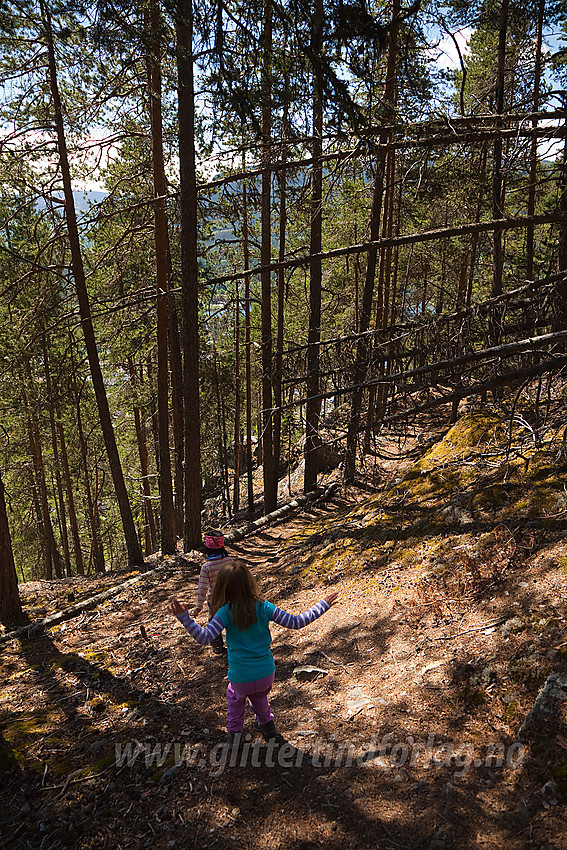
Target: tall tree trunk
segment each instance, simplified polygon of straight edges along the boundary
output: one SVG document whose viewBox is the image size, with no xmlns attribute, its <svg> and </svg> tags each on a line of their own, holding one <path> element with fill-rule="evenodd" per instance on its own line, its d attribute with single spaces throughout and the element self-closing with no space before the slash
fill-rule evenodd
<svg viewBox="0 0 567 850">
<path fill-rule="evenodd" d="M 272 0 L 264 0 L 263 50 L 262 69 L 262 163 L 261 186 L 261 286 L 262 293 L 261 311 L 262 387 L 262 428 L 264 503 L 264 514 L 269 513 L 276 509 L 277 501 L 277 472 L 275 468 L 273 450 L 272 371 L 271 273 L 268 268 L 271 261 L 271 113 L 272 57 Z"/>
<path fill-rule="evenodd" d="M 58 407 L 56 407 L 57 430 L 58 434 L 60 453 L 62 463 L 69 514 L 69 520 L 73 542 L 74 553 L 76 570 L 78 575 L 84 575 L 85 570 L 78 523 L 77 518 L 73 485 L 70 473 L 68 456 L 64 430 L 60 412 Z"/>
<path fill-rule="evenodd" d="M 567 328 L 567 276 L 557 283 L 555 294 L 552 328 L 555 332 Z M 567 137 L 564 146 L 563 159 L 560 167 L 559 190 L 559 211 L 566 215 L 567 211 Z M 567 273 L 567 220 L 563 219 L 560 224 L 559 233 L 558 256 L 558 271 Z"/>
<path fill-rule="evenodd" d="M 48 343 L 47 336 L 44 332 L 43 341 L 43 350 L 44 370 L 46 382 L 47 398 L 51 431 L 53 459 L 56 487 L 58 498 L 61 539 L 63 548 L 66 575 L 70 577 L 72 574 L 66 514 L 59 454 L 59 449 L 56 426 L 49 359 L 48 354 Z"/>
<path fill-rule="evenodd" d="M 227 447 L 226 418 L 223 397 L 220 386 L 220 379 L 218 367 L 218 360 L 216 348 L 213 347 L 214 366 L 215 376 L 215 387 L 217 402 L 217 417 L 219 432 L 219 464 L 221 472 L 223 499 L 225 505 L 225 509 L 228 513 L 230 520 L 232 517 L 232 513 L 230 495 L 230 490 L 227 461 L 228 454 Z"/>
<path fill-rule="evenodd" d="M 152 357 L 148 356 L 146 360 L 146 369 L 149 393 L 149 401 L 150 407 L 149 416 L 151 424 L 153 453 L 157 472 L 157 484 L 159 493 L 160 479 L 159 472 L 160 466 L 159 443 L 158 410 L 157 412 L 157 394 L 155 384 L 154 365 Z"/>
<path fill-rule="evenodd" d="M 538 15 L 536 29 L 536 39 L 532 110 L 534 114 L 532 121 L 533 135 L 530 148 L 530 166 L 528 192 L 528 202 L 527 215 L 532 217 L 535 213 L 537 170 L 537 152 L 538 142 L 536 133 L 538 120 L 535 114 L 539 111 L 542 55 L 543 21 L 545 6 L 545 0 L 539 0 Z M 533 280 L 534 272 L 534 226 L 529 223 L 526 233 L 526 280 Z"/>
<path fill-rule="evenodd" d="M 172 379 L 172 409 L 174 444 L 174 472 L 175 496 L 174 500 L 177 538 L 182 539 L 184 526 L 183 517 L 183 510 L 184 498 L 183 494 L 184 484 L 184 426 L 183 403 L 183 366 L 182 362 L 178 311 L 172 298 L 170 302 L 169 320 L 170 338 L 169 348 L 170 352 Z"/>
<path fill-rule="evenodd" d="M 22 398 L 26 413 L 28 434 L 32 459 L 34 468 L 34 477 L 38 501 L 39 515 L 38 517 L 44 550 L 45 576 L 48 580 L 53 578 L 53 571 L 58 579 L 63 577 L 62 561 L 55 538 L 51 518 L 40 431 L 36 415 L 25 391 L 22 379 Z M 29 387 L 33 385 L 29 360 L 24 360 L 24 366 Z"/>
<path fill-rule="evenodd" d="M 379 278 L 375 312 L 375 321 L 374 326 L 376 331 L 385 328 L 388 322 L 392 252 L 391 246 L 386 246 L 380 250 Z M 386 183 L 384 197 L 384 207 L 382 225 L 382 239 L 391 238 L 393 232 L 394 214 L 395 156 L 395 150 L 388 150 L 386 158 Z M 376 426 L 376 420 L 381 418 L 384 401 L 385 388 L 381 385 L 369 388 L 369 395 L 366 429 L 364 436 L 363 449 L 365 454 L 369 454 L 372 435 Z M 392 84 L 386 99 L 387 119 L 393 121 L 395 106 L 395 66 L 387 77 Z M 385 363 L 382 358 L 379 365 L 379 376 L 384 376 Z M 369 344 L 374 350 L 378 337 L 377 333 Z"/>
<path fill-rule="evenodd" d="M 178 0 L 176 29 L 177 34 L 178 103 L 180 176 L 180 219 L 182 311 L 183 389 L 185 428 L 184 439 L 185 453 L 184 486 L 184 545 L 185 551 L 201 546 L 201 467 L 200 442 L 199 367 L 197 228 L 197 191 L 195 157 L 194 79 L 193 64 L 193 17 L 192 0 Z"/>
<path fill-rule="evenodd" d="M 495 111 L 498 116 L 503 115 L 504 109 L 505 69 L 506 45 L 508 18 L 508 0 L 502 0 L 500 16 L 498 51 L 498 67 L 497 71 Z M 494 220 L 504 218 L 504 212 L 502 158 L 503 140 L 499 134 L 494 141 L 492 184 L 492 216 Z M 502 284 L 504 260 L 501 229 L 495 229 L 493 236 L 493 270 L 492 295 L 496 296 L 502 294 Z M 492 345 L 497 345 L 501 337 L 501 308 L 495 308 L 492 312 L 490 324 L 490 337 Z M 497 129 L 502 126 L 501 119 L 496 124 Z"/>
<path fill-rule="evenodd" d="M 89 563 L 87 570 L 89 572 L 91 563 L 93 561 L 95 572 L 101 573 L 105 571 L 104 548 L 100 536 L 96 516 L 95 506 L 90 483 L 90 473 L 88 459 L 87 445 L 82 424 L 82 418 L 80 402 L 80 393 L 73 377 L 73 388 L 75 399 L 75 410 L 77 425 L 77 432 L 79 440 L 84 478 L 85 492 L 91 536 Z"/>
<path fill-rule="evenodd" d="M 246 445 L 247 467 L 247 493 L 248 511 L 251 516 L 255 511 L 254 498 L 253 473 L 252 430 L 252 385 L 251 362 L 251 312 L 250 275 L 246 274 L 244 278 L 245 291 L 244 295 L 245 317 L 245 387 L 246 409 Z M 243 248 L 244 270 L 248 270 L 250 266 L 248 222 L 247 185 L 243 180 Z M 243 153 L 243 170 L 245 171 L 246 165 Z"/>
<path fill-rule="evenodd" d="M 235 396 L 234 421 L 234 469 L 233 492 L 233 512 L 236 513 L 240 510 L 240 482 L 241 460 L 241 428 L 240 424 L 241 414 L 241 387 L 240 364 L 241 360 L 240 355 L 240 303 L 238 282 L 237 281 L 235 296 L 235 334 L 234 349 L 235 353 L 234 370 Z"/>
<path fill-rule="evenodd" d="M 148 69 L 154 198 L 154 225 L 156 265 L 157 311 L 157 399 L 159 444 L 160 508 L 161 553 L 176 553 L 176 526 L 173 496 L 169 439 L 169 394 L 168 337 L 169 312 L 168 308 L 170 283 L 169 278 L 168 231 L 166 204 L 167 186 L 163 154 L 161 51 L 161 20 L 156 0 L 152 0 L 149 7 L 148 18 L 150 49 L 148 59 Z"/>
<path fill-rule="evenodd" d="M 117 501 L 121 516 L 129 563 L 133 565 L 143 565 L 143 555 L 137 535 L 122 469 L 111 418 L 92 322 L 92 317 L 84 270 L 75 210 L 58 82 L 51 22 L 44 0 L 40 0 L 48 54 L 49 76 L 58 146 L 59 158 L 64 189 L 66 220 L 71 252 L 72 269 L 90 369 L 103 434 Z"/>
<path fill-rule="evenodd" d="M 324 21 L 323 0 L 315 0 L 312 19 L 311 42 L 311 50 L 315 66 L 312 70 L 313 76 L 313 94 L 312 115 L 313 125 L 311 189 L 310 240 L 310 254 L 309 317 L 307 360 L 307 383 L 304 488 L 306 493 L 315 488 L 317 484 L 320 438 L 319 434 L 321 401 L 319 397 L 320 373 L 321 299 L 322 266 L 320 256 L 322 248 L 322 160 L 323 106 L 322 71 L 320 66 L 323 38 L 323 25 Z"/>
<path fill-rule="evenodd" d="M 6 626 L 18 625 L 23 623 L 25 619 L 22 609 L 18 591 L 18 584 L 10 535 L 6 505 L 4 484 L 0 473 L 0 623 Z"/>
<path fill-rule="evenodd" d="M 134 405 L 134 419 L 142 479 L 142 488 L 144 503 L 144 531 L 146 556 L 155 552 L 157 547 L 156 542 L 157 536 L 153 509 L 152 504 L 147 444 L 141 408 L 135 400 Z M 134 364 L 131 358 L 128 359 L 129 372 L 135 395 L 136 391 L 136 373 Z"/>
<path fill-rule="evenodd" d="M 274 370 L 274 437 L 273 441 L 274 461 L 276 472 L 278 479 L 281 465 L 282 396 L 283 347 L 284 335 L 284 308 L 285 272 L 283 267 L 278 270 L 277 279 L 277 311 L 276 348 Z M 278 171 L 280 201 L 279 208 L 279 228 L 278 261 L 283 264 L 285 257 L 287 214 L 286 205 L 287 201 L 285 168 L 283 167 Z M 287 160 L 286 149 L 287 121 L 287 95 L 288 87 L 286 78 L 284 89 L 284 112 L 282 120 L 282 148 L 281 165 L 284 166 Z"/>
<path fill-rule="evenodd" d="M 363 382 L 368 364 L 370 345 L 367 332 L 370 324 L 377 258 L 377 248 L 372 248 L 368 252 L 365 278 L 360 312 L 359 331 L 354 369 L 353 383 L 358 386 Z M 386 145 L 390 131 L 386 125 L 379 133 L 379 144 L 375 165 L 375 174 L 370 225 L 370 242 L 379 240 L 384 184 L 384 174 L 386 163 L 386 155 L 381 145 Z M 357 443 L 363 394 L 363 389 L 359 388 L 354 391 L 352 395 L 350 418 L 347 433 L 345 459 L 343 476 L 346 483 L 353 483 L 355 476 Z M 382 119 L 383 123 L 393 116 L 388 110 L 388 103 L 393 104 L 393 93 L 395 93 L 395 81 L 397 50 L 397 30 L 396 21 L 399 16 L 400 0 L 393 0 L 392 9 L 392 24 L 388 37 L 388 55 L 385 86 L 386 115 Z"/>
<path fill-rule="evenodd" d="M 482 146 L 479 166 L 478 171 L 479 177 L 478 182 L 479 188 L 475 212 L 475 223 L 480 222 L 482 213 L 484 195 L 485 179 L 487 165 L 488 153 L 487 146 L 483 144 Z M 468 271 L 468 278 L 465 307 L 471 307 L 473 285 L 475 273 L 478 246 L 479 238 L 479 234 L 475 232 L 471 237 L 470 263 Z"/>
</svg>

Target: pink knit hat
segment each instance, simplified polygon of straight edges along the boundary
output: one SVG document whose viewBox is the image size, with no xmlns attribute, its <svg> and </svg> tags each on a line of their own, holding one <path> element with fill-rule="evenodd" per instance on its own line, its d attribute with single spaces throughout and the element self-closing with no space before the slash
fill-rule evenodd
<svg viewBox="0 0 567 850">
<path fill-rule="evenodd" d="M 219 549 L 223 548 L 224 544 L 224 535 L 219 532 L 210 532 L 205 535 L 205 546 L 210 549 Z"/>
</svg>

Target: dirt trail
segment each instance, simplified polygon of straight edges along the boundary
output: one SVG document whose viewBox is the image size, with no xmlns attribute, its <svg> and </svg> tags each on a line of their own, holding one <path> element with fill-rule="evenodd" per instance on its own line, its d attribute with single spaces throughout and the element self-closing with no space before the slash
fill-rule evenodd
<svg viewBox="0 0 567 850">
<path fill-rule="evenodd" d="M 45 638 L 2 647 L 1 729 L 8 746 L 0 755 L 20 762 L 0 791 L 2 834 L 7 848 L 215 847 L 220 848 L 415 848 L 567 848 L 565 809 L 556 785 L 550 785 L 546 765 L 567 742 L 553 739 L 514 740 L 521 722 L 533 705 L 541 679 L 534 674 L 543 665 L 565 672 L 565 660 L 553 648 L 545 628 L 528 624 L 553 618 L 567 597 L 566 581 L 542 559 L 532 565 L 529 582 L 511 570 L 498 587 L 463 588 L 461 593 L 428 599 L 419 565 L 361 564 L 353 572 L 346 549 L 343 569 L 325 580 L 301 571 L 310 557 L 305 528 L 316 521 L 339 527 L 345 503 L 340 495 L 231 548 L 249 561 L 267 598 L 297 614 L 327 593 L 331 583 L 340 591 L 340 602 L 311 626 L 298 632 L 272 627 L 277 673 L 271 702 L 278 727 L 295 749 L 271 752 L 253 732 L 251 712 L 245 716 L 250 745 L 233 765 L 223 751 L 227 662 L 196 644 L 164 609 L 173 595 L 191 602 L 196 596 L 198 561 L 169 565 L 79 618 L 50 630 Z M 313 681 L 299 681 L 293 670 L 308 665 L 326 671 Z M 518 673 L 517 659 L 525 659 L 532 676 Z"/>
</svg>

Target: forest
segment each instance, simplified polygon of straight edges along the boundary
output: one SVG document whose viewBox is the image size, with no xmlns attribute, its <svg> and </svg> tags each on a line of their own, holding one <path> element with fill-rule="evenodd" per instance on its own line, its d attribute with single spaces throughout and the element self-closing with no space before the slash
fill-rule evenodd
<svg viewBox="0 0 567 850">
<path fill-rule="evenodd" d="M 104 572 L 118 564 L 141 565 L 148 554 L 199 548 L 204 523 L 224 525 L 235 516 L 269 514 L 281 504 L 285 480 L 301 461 L 303 492 L 313 491 L 322 470 L 339 465 L 345 487 L 376 457 L 378 435 L 414 433 L 416 414 L 445 404 L 455 422 L 462 402 L 508 401 L 513 417 L 521 397 L 536 387 L 535 417 L 541 429 L 550 389 L 565 366 L 566 313 L 565 6 L 562 2 L 353 2 L 173 3 L 41 3 L 1 4 L 2 134 L 2 231 L 0 236 L 2 369 L 0 544 L 2 552 L 2 621 L 19 619 L 15 582 Z"/>
<path fill-rule="evenodd" d="M 195 847 L 235 850 L 477 850 L 561 850 L 567 834 L 567 164 L 567 3 L 562 0 L 135 0 L 0 0 L 0 779 L 0 849 L 13 850 L 100 850 Z M 235 563 L 247 563 L 260 585 L 254 603 L 282 607 L 269 638 L 276 671 L 270 694 L 278 741 L 245 709 L 243 746 L 232 746 L 226 711 L 231 655 L 196 643 L 178 620 L 185 605 L 207 627 L 198 582 L 211 554 L 202 543 L 222 540 Z M 324 616 L 295 631 L 283 626 L 317 608 Z"/>
</svg>

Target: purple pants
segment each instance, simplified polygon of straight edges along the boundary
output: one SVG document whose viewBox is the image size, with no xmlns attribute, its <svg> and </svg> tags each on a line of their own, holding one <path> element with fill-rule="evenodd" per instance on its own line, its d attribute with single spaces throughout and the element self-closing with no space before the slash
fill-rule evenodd
<svg viewBox="0 0 567 850">
<path fill-rule="evenodd" d="M 229 683 L 227 691 L 227 731 L 237 733 L 243 730 L 246 697 L 250 701 L 258 723 L 264 725 L 274 718 L 267 698 L 271 688 L 276 674 L 272 674 L 259 680 L 243 683 Z"/>
</svg>

